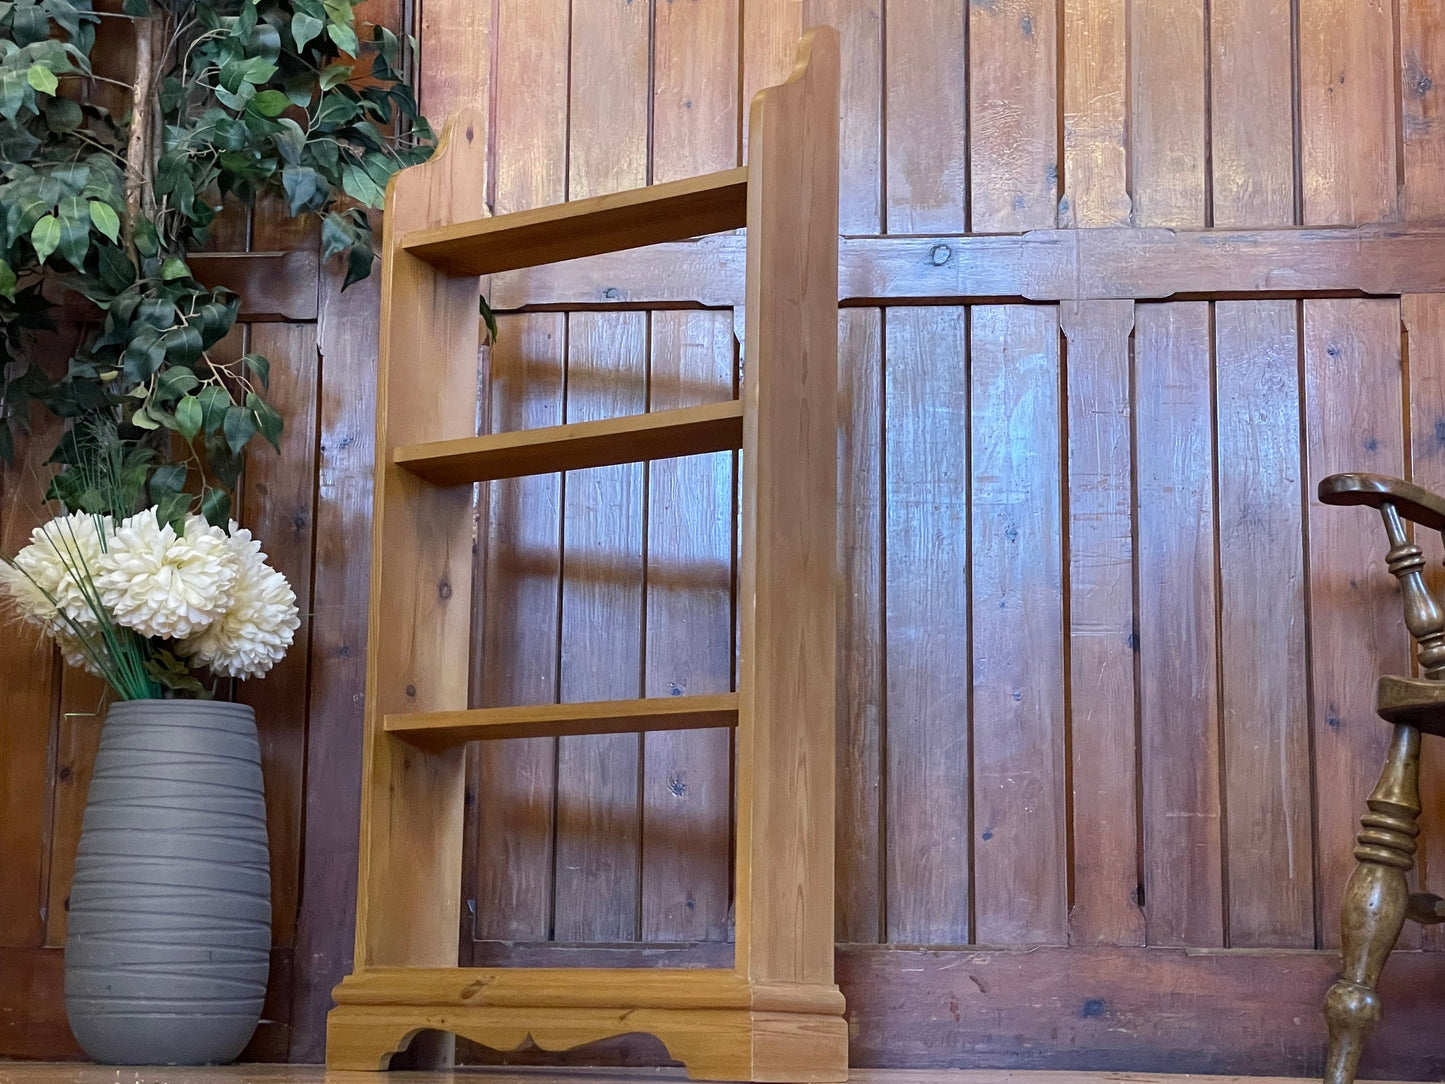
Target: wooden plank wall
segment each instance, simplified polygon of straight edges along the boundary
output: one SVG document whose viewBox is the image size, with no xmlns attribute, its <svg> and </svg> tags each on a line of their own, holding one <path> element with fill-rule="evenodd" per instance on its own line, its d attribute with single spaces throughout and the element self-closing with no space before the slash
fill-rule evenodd
<svg viewBox="0 0 1445 1084">
<path fill-rule="evenodd" d="M 1372 291 L 1186 288 L 1162 301 L 1139 289 L 1036 302 L 909 289 L 906 265 L 891 290 L 840 310 L 840 563 L 837 936 L 858 1064 L 1318 1072 L 1323 1031 L 1315 1008 L 1336 966 L 1337 908 L 1355 825 L 1387 738 L 1372 710 L 1374 676 L 1411 665 L 1376 521 L 1311 499 L 1317 479 L 1339 469 L 1382 471 L 1445 487 L 1445 295 L 1387 288 L 1406 267 L 1375 267 Z M 435 122 L 463 103 L 490 103 L 488 202 L 501 213 L 739 163 L 751 93 L 786 76 L 796 36 L 815 21 L 839 26 L 844 44 L 842 233 L 856 239 L 928 234 L 928 270 L 949 264 L 959 236 L 1060 228 L 1128 240 L 1148 228 L 1195 230 L 1424 223 L 1445 213 L 1445 22 L 1432 0 L 451 0 L 372 0 L 372 17 L 420 36 L 422 105 Z M 342 294 L 323 276 L 315 318 L 251 326 L 250 343 L 274 352 L 291 407 L 293 454 L 252 471 L 245 504 L 282 565 L 312 600 L 304 647 L 253 696 L 265 719 L 277 885 L 277 982 L 259 1054 L 317 1060 L 329 988 L 349 966 L 369 502 L 375 281 Z M 732 771 L 725 732 L 512 742 L 471 754 L 461 956 L 476 963 L 714 964 L 729 957 Z M 473 699 L 482 704 L 719 691 L 733 681 L 736 463 L 718 455 L 491 485 L 479 503 Z M 0 1053 L 58 1054 L 57 961 L 66 877 L 95 724 L 73 715 L 95 696 L 7 630 L 0 657 L 9 723 L 0 734 L 0 997 Z M 651 268 L 646 254 L 586 311 L 526 310 L 526 281 L 479 366 L 483 427 L 514 428 L 731 397 L 744 370 L 725 306 L 607 304 Z M 1394 963 L 1374 1075 L 1424 1078 L 1445 1070 L 1429 1046 L 1445 964 L 1426 951 Z M 1445 892 L 1445 743 L 1427 743 L 1420 885 Z M 223 248 L 316 246 L 261 213 Z M 10 475 L 0 530 L 13 546 L 26 530 Z M 1410 929 L 1405 946 L 1433 951 L 1445 937 Z M 625 1044 L 584 1055 L 623 1061 L 637 1052 Z"/>
</svg>

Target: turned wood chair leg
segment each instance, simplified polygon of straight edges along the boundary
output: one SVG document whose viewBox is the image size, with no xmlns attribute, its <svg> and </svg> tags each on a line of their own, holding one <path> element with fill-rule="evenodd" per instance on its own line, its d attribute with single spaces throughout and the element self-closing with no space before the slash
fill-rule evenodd
<svg viewBox="0 0 1445 1084">
<path fill-rule="evenodd" d="M 1330 1038 L 1324 1084 L 1353 1084 L 1363 1046 L 1382 1015 L 1376 987 L 1381 971 L 1400 934 L 1411 901 L 1405 877 L 1413 866 L 1421 807 L 1418 788 L 1420 731 L 1410 726 L 1396 726 L 1383 772 L 1369 799 L 1354 853 L 1358 863 L 1347 883 L 1342 908 L 1342 974 L 1326 995 L 1325 1014 Z"/>
</svg>

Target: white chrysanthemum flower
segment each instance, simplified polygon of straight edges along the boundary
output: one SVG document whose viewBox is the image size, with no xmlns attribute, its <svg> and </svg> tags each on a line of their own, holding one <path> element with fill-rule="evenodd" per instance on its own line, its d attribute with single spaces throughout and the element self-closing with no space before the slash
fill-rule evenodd
<svg viewBox="0 0 1445 1084">
<path fill-rule="evenodd" d="M 180 653 L 208 666 L 217 675 L 243 679 L 262 676 L 284 657 L 300 624 L 295 595 L 285 577 L 266 563 L 266 555 L 249 531 L 232 522 L 229 543 L 238 568 L 231 606 L 217 621 L 179 646 Z"/>
<path fill-rule="evenodd" d="M 161 526 L 152 508 L 125 519 L 109 540 L 107 549 L 98 560 L 95 581 L 101 600 L 116 622 L 147 637 L 183 639 L 209 628 L 231 605 L 238 565 L 224 532 L 194 515 L 187 518 L 182 536 L 169 525 Z"/>
<path fill-rule="evenodd" d="M 113 529 L 110 517 L 101 518 L 85 513 L 71 513 L 32 530 L 30 543 L 15 556 L 13 569 L 8 569 L 5 590 L 25 618 L 52 633 L 67 626 L 65 619 L 89 627 L 94 626 L 97 620 L 88 599 L 95 596 L 86 581 L 94 577 L 104 546 L 103 534 L 108 537 Z"/>
</svg>

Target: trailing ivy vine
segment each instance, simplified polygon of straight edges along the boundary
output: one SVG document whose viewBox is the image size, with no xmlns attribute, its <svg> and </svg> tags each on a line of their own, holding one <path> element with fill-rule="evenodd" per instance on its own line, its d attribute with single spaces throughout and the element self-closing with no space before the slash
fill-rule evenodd
<svg viewBox="0 0 1445 1084">
<path fill-rule="evenodd" d="M 368 209 L 381 208 L 390 174 L 429 156 L 434 141 L 405 78 L 404 43 L 388 29 L 374 26 L 360 41 L 352 0 L 125 0 L 119 11 L 97 11 L 90 0 L 0 0 L 0 451 L 9 460 L 34 403 L 66 421 L 52 493 L 72 509 L 126 515 L 135 509 L 115 507 L 117 489 L 87 486 L 81 465 L 93 459 L 98 445 L 120 443 L 128 500 L 159 505 L 164 519 L 177 520 L 196 506 L 213 524 L 226 522 L 247 447 L 257 436 L 279 449 L 283 420 L 267 398 L 270 361 L 255 353 L 227 362 L 214 351 L 238 319 L 240 297 L 195 280 L 187 256 L 202 246 L 225 196 L 249 205 L 266 192 L 283 197 L 292 215 L 319 215 L 323 256 L 345 260 L 345 286 L 367 276 L 374 258 Z M 91 70 L 98 29 L 108 20 L 129 22 L 135 44 L 135 82 L 122 88 L 128 112 L 119 116 L 104 108 L 106 81 Z M 38 364 L 35 337 L 64 316 L 83 320 L 79 343 L 61 371 Z M 112 41 L 131 39 L 118 24 Z"/>
</svg>

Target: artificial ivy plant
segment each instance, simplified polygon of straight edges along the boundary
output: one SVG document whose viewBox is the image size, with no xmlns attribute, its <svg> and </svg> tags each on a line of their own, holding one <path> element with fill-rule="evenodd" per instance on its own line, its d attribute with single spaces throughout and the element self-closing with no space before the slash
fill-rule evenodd
<svg viewBox="0 0 1445 1084">
<path fill-rule="evenodd" d="M 194 278 L 187 256 L 202 246 L 226 196 L 246 206 L 268 192 L 284 198 L 292 216 L 319 215 L 323 255 L 345 259 L 345 285 L 367 276 L 374 258 L 368 208 L 381 208 L 390 174 L 430 155 L 433 140 L 404 76 L 403 42 L 386 27 L 373 27 L 361 42 L 351 0 L 125 0 L 118 10 L 97 10 L 91 0 L 0 0 L 0 457 L 10 458 L 34 403 L 65 421 L 50 494 L 72 510 L 124 516 L 134 508 L 112 507 L 121 491 L 133 505 L 158 505 L 162 520 L 177 522 L 196 507 L 212 524 L 225 525 L 247 447 L 257 436 L 278 447 L 283 420 L 267 399 L 269 360 L 253 353 L 231 361 L 214 351 L 239 317 L 240 297 Z M 106 43 L 134 41 L 134 80 L 115 89 L 91 68 L 98 30 Z M 77 345 L 62 367 L 40 361 L 35 338 L 62 318 L 81 321 Z M 123 488 L 87 486 L 96 455 L 120 459 Z M 125 101 L 123 116 L 101 103 Z"/>
</svg>

